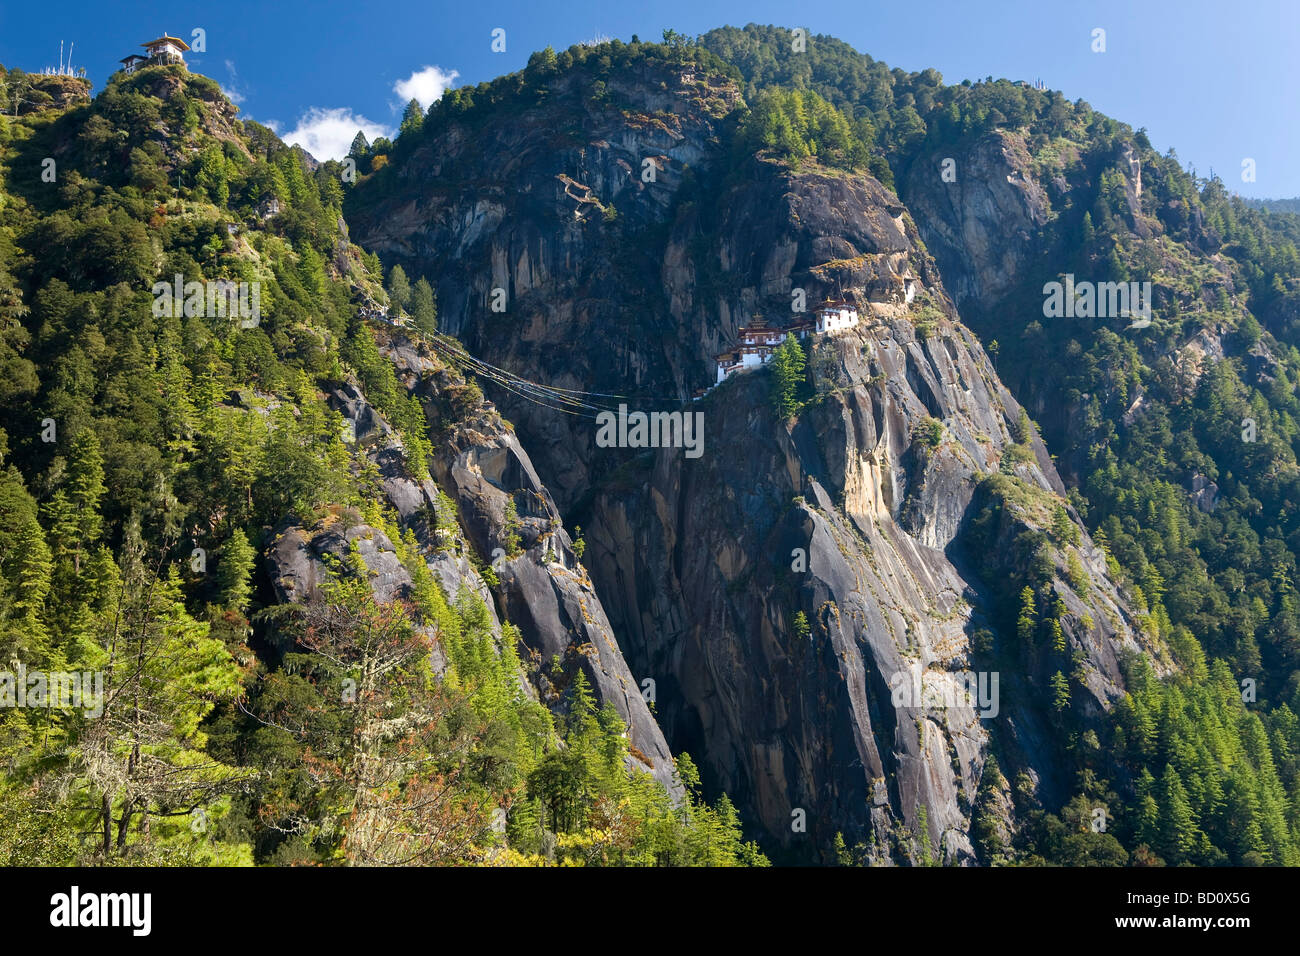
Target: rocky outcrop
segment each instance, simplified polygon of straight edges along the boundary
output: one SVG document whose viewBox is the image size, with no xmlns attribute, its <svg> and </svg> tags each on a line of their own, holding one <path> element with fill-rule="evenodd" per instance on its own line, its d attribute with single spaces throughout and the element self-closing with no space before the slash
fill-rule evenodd
<svg viewBox="0 0 1300 956">
<path fill-rule="evenodd" d="M 506 545 L 504 503 L 515 501 L 523 557 L 502 563 L 502 603 L 539 653 L 555 654 L 579 641 L 627 662 L 656 689 L 656 713 L 673 748 L 696 756 L 709 792 L 727 791 L 770 853 L 799 861 L 826 859 L 837 831 L 881 861 L 916 861 L 922 834 L 951 862 L 971 862 L 970 811 L 988 753 L 996 751 L 1008 776 L 1024 771 L 1048 803 L 1062 794 L 1044 690 L 1032 675 L 1008 674 L 996 714 L 959 694 L 966 673 L 993 669 L 972 635 L 996 626 L 987 564 L 967 552 L 966 533 L 980 483 L 1001 470 L 1020 411 L 973 336 L 960 323 L 910 212 L 874 178 L 809 167 L 800 172 L 756 159 L 730 168 L 717 136 L 716 106 L 730 102 L 722 84 L 704 101 L 673 78 L 628 87 L 629 111 L 565 110 L 585 100 L 577 72 L 560 84 L 554 101 L 473 133 L 453 123 L 395 172 L 373 207 L 358 190 L 354 235 L 436 282 L 444 325 L 478 357 L 530 380 L 667 411 L 713 378 L 712 355 L 735 342 L 737 328 L 760 315 L 779 324 L 828 297 L 853 296 L 862 308 L 860 328 L 817 340 L 809 358 L 816 397 L 793 422 L 772 412 L 766 372 L 743 373 L 685 409 L 705 416 L 704 455 L 598 447 L 592 422 L 494 390 L 519 436 L 458 410 L 459 386 L 441 377 L 409 343 L 394 341 L 387 351 L 439 430 L 437 480 L 454 495 L 474 547 L 486 555 Z M 1084 661 L 1077 710 L 1085 722 L 1106 708 L 1118 690 L 1117 654 L 1137 638 L 1103 562 L 1082 536 L 1089 569 L 1104 584 L 1066 599 L 1066 640 Z M 1004 206 L 1030 225 L 1049 214 L 1042 192 L 1029 181 L 987 187 L 985 224 Z M 1048 500 L 1065 490 L 1037 436 L 1006 470 Z M 642 183 L 631 160 L 649 153 L 691 158 L 691 171 Z M 969 261 L 995 284 L 1011 280 L 1020 263 L 999 260 L 992 234 Z M 573 560 L 560 512 L 585 529 L 589 582 Z M 932 692 L 899 700 L 900 678 L 915 672 Z M 507 313 L 489 311 L 491 288 L 509 290 Z M 558 567 L 537 561 L 549 540 L 563 556 Z M 606 677 L 606 692 L 628 692 L 619 671 Z M 1041 516 L 1026 512 L 1015 519 L 1032 528 Z M 567 130 L 559 144 L 544 128 Z"/>
<path fill-rule="evenodd" d="M 8 77 L 8 93 L 10 110 L 16 115 L 25 116 L 42 112 L 62 112 L 74 106 L 90 101 L 91 82 L 87 78 L 64 75 L 29 74 L 19 79 Z M 3 67 L 0 65 L 0 77 L 4 77 Z"/>
<path fill-rule="evenodd" d="M 950 861 L 970 861 L 969 811 L 987 753 L 996 746 L 1005 767 L 1027 771 L 1048 802 L 1064 794 L 1044 720 L 1045 683 L 1002 674 L 999 713 L 980 718 L 975 705 L 933 706 L 930 699 L 895 704 L 894 690 L 915 671 L 942 705 L 957 701 L 967 672 L 988 672 L 992 665 L 972 648 L 972 633 L 993 626 L 989 582 L 961 540 L 978 483 L 997 468 L 1010 441 L 1006 421 L 1020 410 L 998 384 L 982 351 L 959 327 L 944 321 L 928 341 L 919 343 L 907 318 L 818 345 L 813 357 L 825 395 L 792 426 L 770 412 L 765 374 L 740 375 L 702 401 L 709 453 L 693 463 L 674 450 L 661 451 L 636 485 L 598 491 L 589 525 L 590 565 L 634 668 L 658 680 L 660 720 L 674 746 L 699 755 L 714 784 L 757 818 L 769 840 L 794 857 L 817 858 L 838 832 L 878 847 L 878 859 L 913 859 L 922 826 Z M 1119 651 L 1138 647 L 1133 626 L 1097 549 L 1085 544 L 1088 571 L 1101 584 L 1082 598 L 1065 587 L 1067 641 L 1086 661 L 1077 713 L 1092 720 L 1120 693 Z M 1021 479 L 1052 501 L 1060 484 L 1041 448 L 1041 462 L 1018 466 Z M 914 436 L 928 416 L 942 421 L 943 438 L 931 449 Z M 791 830 L 791 814 L 806 811 L 807 835 Z M 800 635 L 795 616 L 803 613 L 811 633 Z"/>
<path fill-rule="evenodd" d="M 651 773 L 672 793 L 678 793 L 671 752 L 615 639 L 604 608 L 562 525 L 555 503 L 511 429 L 477 393 L 421 346 L 396 330 L 386 333 L 381 350 L 394 362 L 400 379 L 422 403 L 437 442 L 429 467 L 450 497 L 470 546 L 491 563 L 502 615 L 518 627 L 534 666 L 532 673 L 541 702 L 558 707 L 563 703 L 551 665 L 558 661 L 565 681 L 581 668 L 590 682 L 598 704 L 611 701 L 626 724 L 635 765 Z"/>
<path fill-rule="evenodd" d="M 353 383 L 334 389 L 330 401 L 344 417 L 346 438 L 379 472 L 386 502 L 395 510 L 400 530 L 412 532 L 425 562 L 452 601 L 466 588 L 487 603 L 494 640 L 503 641 L 502 618 L 517 625 L 533 665 L 521 680 L 529 695 L 556 709 L 564 704 L 561 691 L 578 668 L 587 675 L 598 703 L 611 701 L 628 727 L 632 767 L 653 774 L 672 794 L 679 795 L 671 752 L 619 650 L 601 604 L 546 491 L 527 456 L 505 424 L 479 399 L 458 405 L 454 417 L 444 417 L 449 393 L 468 387 L 439 362 L 404 337 L 387 338 L 384 348 L 431 414 L 431 423 L 445 442 L 430 463 L 438 480 L 453 496 L 448 500 L 433 479 L 416 480 L 409 471 L 399 435 Z M 276 599 L 281 603 L 309 601 L 354 548 L 366 566 L 370 585 L 379 602 L 408 599 L 412 580 L 388 534 L 365 523 L 353 509 L 339 509 L 309 527 L 288 518 L 274 532 L 265 557 Z M 492 572 L 503 615 L 498 617 L 493 593 L 472 560 L 472 550 L 492 558 Z M 519 509 L 518 546 L 512 545 L 505 504 L 513 499 Z M 445 656 L 435 642 L 432 661 L 438 674 L 446 670 Z M 561 669 L 540 667 L 559 660 Z"/>
<path fill-rule="evenodd" d="M 983 135 L 956 156 L 924 156 L 912 165 L 904 190 L 908 206 L 922 230 L 926 245 L 941 267 L 947 288 L 963 315 L 967 306 L 994 302 L 1006 295 L 1041 252 L 1042 230 L 1053 214 L 1048 192 L 1030 170 L 1030 155 L 1021 136 L 1000 130 Z M 944 177 L 945 168 L 951 171 L 949 180 Z M 1063 179 L 1058 187 L 1067 188 Z"/>
</svg>

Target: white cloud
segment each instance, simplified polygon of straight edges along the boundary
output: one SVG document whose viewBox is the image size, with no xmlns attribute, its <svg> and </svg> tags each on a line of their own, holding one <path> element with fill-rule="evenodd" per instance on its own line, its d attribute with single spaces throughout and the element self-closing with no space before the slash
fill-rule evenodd
<svg viewBox="0 0 1300 956">
<path fill-rule="evenodd" d="M 395 83 L 393 89 L 400 98 L 403 106 L 412 99 L 417 100 L 425 111 L 448 90 L 459 75 L 457 70 L 445 71 L 436 66 L 426 66 L 408 77 Z"/>
<path fill-rule="evenodd" d="M 381 136 L 390 138 L 395 134 L 393 129 L 371 121 L 347 108 L 325 108 L 313 107 L 300 117 L 295 128 L 280 137 L 287 143 L 299 145 L 319 161 L 331 159 L 340 160 L 345 157 L 357 132 L 362 131 L 370 142 Z"/>
<path fill-rule="evenodd" d="M 230 101 L 236 105 L 242 104 L 247 97 L 238 89 L 238 77 L 236 67 L 232 60 L 226 59 L 224 63 L 227 70 L 230 75 L 229 85 L 219 84 L 222 92 Z"/>
</svg>

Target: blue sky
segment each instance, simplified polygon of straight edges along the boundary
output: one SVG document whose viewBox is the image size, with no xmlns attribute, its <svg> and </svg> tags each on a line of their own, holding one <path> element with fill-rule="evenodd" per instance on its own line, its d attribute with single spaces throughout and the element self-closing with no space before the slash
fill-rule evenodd
<svg viewBox="0 0 1300 956">
<path fill-rule="evenodd" d="M 1300 196 L 1300 0 L 1121 0 L 1117 2 L 989 0 L 837 0 L 800 2 L 684 0 L 620 3 L 597 0 L 509 2 L 302 2 L 283 0 L 205 2 L 6 3 L 0 9 L 0 63 L 33 71 L 58 62 L 60 40 L 75 43 L 71 57 L 99 87 L 121 58 L 164 31 L 189 40 L 197 28 L 205 31 L 206 52 L 191 54 L 191 67 L 221 82 L 248 115 L 320 154 L 338 150 L 364 121 L 371 132 L 394 128 L 409 93 L 436 96 L 449 77 L 455 85 L 478 82 L 523 67 L 530 52 L 550 44 L 558 49 L 599 36 L 658 40 L 665 26 L 693 35 L 722 24 L 771 23 L 833 35 L 895 68 L 938 68 L 947 82 L 993 77 L 1036 79 L 1135 127 L 1145 126 L 1157 149 L 1175 148 L 1182 161 L 1204 176 L 1212 169 L 1244 196 Z M 491 52 L 491 30 L 506 29 L 506 52 Z M 1092 52 L 1093 29 L 1106 30 L 1106 52 Z M 1255 159 L 1256 182 L 1241 181 L 1244 158 Z"/>
</svg>

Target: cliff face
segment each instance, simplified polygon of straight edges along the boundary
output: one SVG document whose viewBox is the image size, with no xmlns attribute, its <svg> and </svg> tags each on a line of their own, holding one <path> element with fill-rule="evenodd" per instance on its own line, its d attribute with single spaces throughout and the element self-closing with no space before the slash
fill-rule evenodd
<svg viewBox="0 0 1300 956">
<path fill-rule="evenodd" d="M 531 656 L 529 671 L 542 704 L 559 707 L 563 688 L 579 668 L 585 673 L 599 705 L 610 700 L 627 726 L 634 762 L 674 792 L 678 791 L 670 750 L 620 650 L 601 601 L 576 554 L 554 502 L 516 436 L 490 405 L 468 392 L 464 383 L 414 342 L 396 332 L 387 337 L 381 349 L 395 364 L 400 379 L 421 403 L 437 441 L 430 468 L 438 483 L 450 495 L 470 547 L 491 561 L 503 614 L 518 627 Z M 511 501 L 519 519 L 515 529 L 506 513 Z M 416 528 L 417 540 L 435 548 Z M 427 497 L 423 508 L 434 507 Z"/>
<path fill-rule="evenodd" d="M 509 427 L 454 373 L 399 332 L 383 334 L 383 351 L 396 365 L 400 378 L 421 402 L 440 441 L 429 464 L 433 477 L 417 481 L 405 465 L 400 438 L 355 384 L 338 387 L 330 397 L 361 452 L 378 473 L 384 504 L 395 512 L 399 532 L 412 534 L 421 558 L 453 602 L 465 590 L 486 602 L 492 634 L 498 646 L 505 638 L 489 587 L 471 555 L 491 556 L 492 576 L 507 619 L 517 626 L 529 655 L 519 681 L 529 696 L 557 709 L 562 705 L 562 690 L 579 668 L 585 673 L 598 704 L 611 700 L 627 726 L 635 765 L 677 793 L 671 753 L 617 646 L 600 601 L 575 554 L 549 494 Z M 307 601 L 327 575 L 325 561 L 340 559 L 354 544 L 367 566 L 371 588 L 380 602 L 409 598 L 412 579 L 390 537 L 351 509 L 342 509 L 308 528 L 290 519 L 275 530 L 265 557 L 277 602 Z M 505 507 L 513 499 L 520 521 L 518 551 L 511 554 Z M 442 650 L 435 641 L 433 666 L 440 674 L 446 666 Z M 443 488 L 452 499 L 439 498 Z"/>
<path fill-rule="evenodd" d="M 928 248 L 940 266 L 950 292 L 960 310 L 983 308 L 1008 294 L 1040 253 L 1044 228 L 1053 214 L 1048 192 L 1032 173 L 1030 156 L 1022 137 L 998 130 L 977 139 L 955 157 L 926 156 L 913 165 L 903 191 L 920 226 Z M 955 180 L 947 183 L 942 176 L 944 159 L 951 160 Z M 1061 175 L 1050 184 L 1059 194 L 1070 188 Z"/>
<path fill-rule="evenodd" d="M 1221 251 L 1222 240 L 1205 222 L 1201 210 L 1179 199 L 1154 199 L 1151 173 L 1145 177 L 1135 144 L 1121 139 L 1111 146 L 1062 138 L 1033 148 L 1022 132 L 996 130 L 942 151 L 953 155 L 927 154 L 915 160 L 902 186 L 903 195 L 963 317 L 985 340 L 1021 338 L 1029 323 L 1055 321 L 1043 313 L 1044 283 L 1077 270 L 1076 281 L 1113 279 L 1114 266 L 1101 261 L 1087 262 L 1080 210 L 1095 210 L 1107 170 L 1115 174 L 1118 212 L 1109 223 L 1124 236 L 1124 246 L 1143 250 L 1133 277 L 1152 280 L 1152 306 L 1171 316 L 1217 310 L 1219 293 L 1243 305 L 1243 293 Z M 1072 478 L 1087 468 L 1077 449 L 1091 440 L 1083 429 L 1084 403 L 1021 361 L 1003 369 L 1009 384 L 1060 451 L 1059 466 Z M 1147 336 L 1138 343 L 1152 353 L 1152 364 L 1164 358 L 1198 381 L 1207 356 L 1223 355 L 1222 338 L 1232 326 L 1220 321 L 1210 328 L 1198 328 L 1159 341 Z M 1125 336 L 1128 319 L 1097 322 Z M 1125 425 L 1142 409 L 1140 384 Z M 1096 334 L 1096 328 L 1079 327 L 1073 331 L 1084 342 Z M 956 181 L 943 180 L 943 162 L 952 161 Z"/>
<path fill-rule="evenodd" d="M 835 833 L 869 844 L 874 860 L 915 861 L 922 828 L 948 859 L 969 863 L 971 806 L 988 753 L 996 749 L 1005 771 L 1026 771 L 1046 802 L 1062 797 L 1043 673 L 1000 673 L 1000 702 L 980 716 L 958 688 L 966 671 L 996 672 L 1007 637 L 974 647 L 971 636 L 990 625 L 1002 565 L 965 545 L 977 489 L 1000 469 L 1021 493 L 1000 505 L 992 540 L 1006 546 L 1019 531 L 1039 529 L 1063 487 L 1039 440 L 1005 462 L 1019 410 L 980 346 L 960 322 L 908 209 L 871 176 L 746 161 L 730 165 L 718 133 L 737 92 L 720 80 L 638 75 L 617 91 L 621 109 L 594 108 L 578 72 L 560 79 L 546 102 L 500 123 L 450 124 L 393 170 L 383 189 L 359 186 L 349 217 L 357 241 L 430 277 L 439 291 L 440 323 L 480 358 L 538 383 L 623 396 L 636 407 L 670 410 L 713 379 L 712 355 L 736 341 L 736 329 L 760 314 L 780 322 L 800 305 L 849 294 L 864 305 L 860 327 L 815 340 L 810 359 L 814 396 L 795 420 L 783 421 L 771 409 L 768 372 L 742 373 L 687 409 L 704 414 L 704 455 L 688 460 L 679 448 L 637 453 L 596 447 L 593 424 L 500 392 L 493 395 L 518 430 L 471 444 L 455 438 L 437 475 L 456 494 L 479 552 L 499 546 L 501 489 L 513 490 L 530 555 L 550 536 L 569 555 L 559 513 L 583 526 L 593 590 L 578 572 L 529 561 L 502 574 L 502 604 L 517 622 L 562 606 L 566 627 L 586 618 L 575 607 L 598 608 L 591 645 L 625 653 L 633 673 L 655 681 L 658 716 L 671 747 L 696 755 L 709 788 L 726 790 L 771 848 L 801 860 L 825 859 Z M 1130 616 L 1085 532 L 1079 549 L 1092 585 L 1077 595 L 1056 567 L 1051 577 L 1065 607 L 1061 627 L 1078 665 L 1075 709 L 1092 720 L 1122 691 L 1117 652 L 1137 644 Z M 400 347 L 389 353 L 418 395 L 419 363 Z M 542 654 L 560 653 L 559 635 L 537 621 L 532 640 Z M 924 673 L 925 699 L 899 699 L 896 687 L 911 673 Z M 995 187 L 987 201 L 1019 203 L 1033 221 L 1033 196 Z M 507 312 L 491 312 L 492 289 L 507 289 Z M 649 184 L 640 175 L 647 157 L 657 172 Z"/>
<path fill-rule="evenodd" d="M 464 341 L 472 353 L 534 380 L 563 388 L 669 396 L 689 394 L 712 374 L 694 329 L 679 326 L 664 306 L 662 240 L 647 248 L 645 238 L 669 227 L 683 182 L 722 158 L 720 127 L 739 95 L 717 78 L 682 85 L 677 75 L 646 71 L 610 83 L 604 103 L 593 102 L 591 87 L 574 74 L 557 80 L 543 107 L 464 125 L 452 123 L 445 135 L 421 144 L 392 175 L 382 195 L 351 202 L 346 213 L 353 232 L 388 262 L 403 262 L 413 274 L 426 273 L 437 290 L 440 327 Z M 561 509 L 568 509 L 592 483 L 591 467 L 601 464 L 590 429 L 579 434 L 546 409 L 497 396 L 523 435 Z M 493 311 L 495 289 L 504 293 L 504 312 Z"/>
<path fill-rule="evenodd" d="M 1046 675 L 1001 674 L 1001 720 L 979 720 L 971 706 L 893 705 L 900 676 L 919 671 L 940 700 L 955 700 L 962 673 L 997 668 L 972 648 L 971 633 L 989 624 L 988 583 L 1000 584 L 994 562 L 965 552 L 962 533 L 978 483 L 999 468 L 1018 409 L 969 333 L 938 310 L 924 342 L 917 339 L 914 311 L 886 302 L 871 311 L 866 328 L 821 340 L 813 349 L 814 383 L 822 395 L 792 426 L 772 413 L 762 372 L 729 381 L 702 401 L 708 452 L 697 462 L 662 449 L 639 481 L 598 489 L 588 526 L 593 572 L 635 670 L 660 678 L 659 717 L 673 746 L 703 755 L 714 780 L 791 852 L 812 855 L 791 826 L 791 813 L 804 808 L 813 846 L 826 847 L 838 831 L 877 843 L 880 858 L 914 859 L 909 837 L 928 824 L 931 842 L 953 860 L 970 860 L 969 811 L 993 734 L 999 734 L 1003 761 L 1038 778 L 1047 801 L 1063 793 L 1044 720 Z M 1062 622 L 1087 674 L 1076 705 L 1094 717 L 1121 692 L 1117 649 L 1136 646 L 1133 628 L 1098 551 L 1084 544 L 1093 591 L 1080 598 L 1058 574 L 1056 584 L 1069 609 Z M 839 204 L 819 202 L 827 183 L 815 178 L 781 182 L 801 215 L 788 218 L 787 232 L 758 232 L 775 248 L 816 249 L 823 229 L 843 228 L 813 209 L 864 224 L 881 210 L 851 205 L 881 187 L 869 183 L 838 193 Z M 862 232 L 846 259 L 880 256 L 933 277 L 903 231 L 888 226 Z M 1036 445 L 1036 457 L 1012 470 L 1046 500 L 1062 489 L 1044 449 Z M 757 296 L 762 282 L 785 286 L 803 280 L 797 253 L 778 275 L 759 256 L 744 292 Z M 942 421 L 942 437 L 933 449 L 914 437 L 928 418 Z M 1025 512 L 1004 519 L 1019 530 L 1044 526 L 1047 516 Z M 801 611 L 812 625 L 808 637 L 798 636 L 793 619 Z M 844 285 L 866 291 L 872 279 L 861 273 Z M 735 248 L 757 233 L 748 231 L 720 243 Z M 925 290 L 943 303 L 941 287 Z"/>
</svg>

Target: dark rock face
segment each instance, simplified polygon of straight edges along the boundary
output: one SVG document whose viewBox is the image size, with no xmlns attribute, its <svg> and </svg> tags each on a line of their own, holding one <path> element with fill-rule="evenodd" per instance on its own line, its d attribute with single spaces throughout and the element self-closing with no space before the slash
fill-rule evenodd
<svg viewBox="0 0 1300 956">
<path fill-rule="evenodd" d="M 818 397 L 791 423 L 772 413 L 768 372 L 744 372 L 687 409 L 705 415 L 705 454 L 689 460 L 679 448 L 637 454 L 595 446 L 593 424 L 494 391 L 520 436 L 466 418 L 439 441 L 438 482 L 456 494 L 466 529 L 480 554 L 502 546 L 504 500 L 515 499 L 526 554 L 501 572 L 505 610 L 540 653 L 558 653 L 571 627 L 600 654 L 623 651 L 635 674 L 655 680 L 658 716 L 673 748 L 696 756 L 709 789 L 727 791 L 769 849 L 799 860 L 825 859 L 835 833 L 871 843 L 877 860 L 913 861 L 921 828 L 949 860 L 971 863 L 970 810 L 988 752 L 996 745 L 1005 772 L 1025 770 L 1049 801 L 1057 784 L 1044 695 L 1035 675 L 1004 675 L 1000 716 L 982 716 L 969 703 L 894 702 L 900 675 L 918 672 L 954 702 L 964 673 L 981 669 L 969 636 L 988 622 L 990 562 L 965 553 L 963 540 L 978 483 L 1000 469 L 1019 410 L 974 337 L 961 325 L 908 209 L 873 177 L 752 162 L 725 178 L 715 115 L 733 96 L 718 86 L 704 99 L 666 79 L 666 94 L 643 80 L 625 91 L 645 113 L 573 110 L 581 91 L 562 87 L 550 103 L 472 133 L 454 124 L 396 171 L 397 187 L 350 219 L 359 241 L 430 276 L 439 290 L 443 325 L 482 359 L 539 383 L 625 396 L 639 408 L 670 409 L 713 378 L 712 358 L 757 314 L 781 324 L 801 298 L 810 311 L 825 297 L 853 296 L 861 304 L 861 325 L 814 341 L 809 360 Z M 1094 584 L 1085 598 L 1069 592 L 1063 632 L 1083 657 L 1090 713 L 1101 712 L 1120 690 L 1116 652 L 1137 638 L 1103 562 L 1084 534 L 1082 549 Z M 1025 248 L 1048 206 L 1037 186 L 1002 179 L 971 190 L 972 221 L 987 226 L 1011 208 Z M 400 342 L 388 352 L 437 425 L 454 419 L 436 410 L 455 396 Z M 997 234 L 972 252 L 957 221 L 951 244 L 997 288 L 1019 267 L 999 259 Z M 1048 499 L 1064 490 L 1042 443 L 1033 439 L 1033 459 L 1009 469 Z M 592 586 L 575 567 L 555 503 L 584 528 Z M 646 154 L 693 166 L 648 186 L 633 174 Z M 560 569 L 533 560 L 550 537 L 564 556 Z M 506 315 L 488 311 L 493 286 L 510 290 Z M 992 169 L 1013 144 L 989 142 L 984 160 Z M 613 222 L 583 212 L 592 202 L 619 212 Z M 1039 528 L 1043 516 L 1027 511 L 1004 519 Z M 606 679 L 608 694 L 628 693 L 621 671 Z M 539 131 L 568 129 L 560 149 Z M 916 440 L 935 421 L 938 441 Z"/>
<path fill-rule="evenodd" d="M 544 108 L 526 111 L 484 131 L 451 124 L 444 135 L 418 148 L 394 174 L 394 186 L 381 201 L 351 203 L 347 213 L 352 232 L 389 262 L 402 262 L 413 275 L 426 274 L 438 290 L 440 326 L 493 363 L 558 387 L 675 397 L 689 394 L 713 375 L 697 337 L 674 322 L 662 306 L 661 250 L 643 245 L 642 233 L 669 228 L 683 183 L 721 158 L 721 120 L 739 101 L 738 91 L 720 81 L 681 86 L 676 76 L 649 71 L 609 85 L 607 107 L 593 104 L 590 86 L 569 75 L 556 81 Z M 524 434 L 556 500 L 566 509 L 593 483 L 586 463 L 594 459 L 591 431 L 576 432 L 549 412 L 525 401 L 496 396 Z M 493 289 L 506 293 L 506 312 L 492 312 Z M 644 181 L 647 161 L 653 168 L 653 181 Z"/>
<path fill-rule="evenodd" d="M 838 831 L 877 843 L 888 857 L 901 828 L 918 833 L 924 807 L 932 843 L 958 862 L 971 860 L 968 811 L 993 734 L 1000 734 L 1004 764 L 1030 771 L 1050 799 L 1058 785 L 1040 717 L 1046 680 L 1001 679 L 1002 722 L 980 719 L 973 707 L 893 706 L 891 693 L 900 675 L 919 668 L 929 686 L 956 690 L 964 672 L 984 670 L 971 649 L 970 633 L 987 622 L 986 580 L 974 561 L 963 558 L 960 535 L 978 481 L 995 468 L 1008 442 L 1004 408 L 1018 409 L 998 386 L 983 354 L 952 325 L 921 347 L 905 319 L 827 343 L 829 380 L 849 382 L 791 428 L 771 415 L 763 374 L 742 375 L 702 401 L 710 451 L 696 463 L 662 450 L 640 486 L 598 492 L 590 525 L 590 565 L 634 668 L 659 680 L 659 717 L 673 746 L 701 754 L 714 780 L 792 852 L 800 852 L 790 814 L 804 808 L 814 845 L 826 847 Z M 1080 709 L 1095 716 L 1120 693 L 1117 651 L 1135 646 L 1135 632 L 1096 549 L 1084 551 L 1096 586 L 1082 599 L 1060 581 L 1068 643 L 1084 654 L 1089 702 Z M 937 449 L 922 449 L 912 438 L 914 426 L 930 412 L 908 378 L 932 385 L 946 435 Z M 1041 464 L 1021 465 L 1021 476 L 1048 495 L 1060 486 L 1044 453 Z M 808 638 L 796 636 L 793 617 L 801 611 L 812 624 Z"/>
<path fill-rule="evenodd" d="M 569 674 L 581 667 L 591 684 L 599 705 L 611 700 L 627 727 L 635 761 L 674 793 L 678 793 L 671 752 L 621 652 L 601 602 L 562 525 L 554 501 L 512 431 L 479 397 L 465 397 L 466 386 L 402 334 L 394 332 L 380 347 L 396 366 L 399 376 L 424 407 L 437 440 L 429 468 L 453 500 L 469 542 L 478 553 L 489 557 L 500 584 L 498 591 L 504 616 L 517 626 L 535 664 L 548 664 L 558 657 Z M 559 705 L 559 695 L 539 666 L 534 676 L 542 703 Z M 517 531 L 508 525 L 507 504 L 513 500 L 518 517 Z M 511 532 L 519 537 L 517 553 L 511 552 Z"/>
<path fill-rule="evenodd" d="M 1029 262 L 1037 258 L 1043 229 L 1052 213 L 1048 192 L 1029 171 L 1030 157 L 1023 141 L 1017 134 L 995 131 L 975 140 L 964 154 L 953 157 L 922 157 L 912 166 L 904 190 L 909 207 L 919 223 L 928 248 L 939 264 L 948 289 L 959 309 L 997 301 L 1012 289 Z M 942 177 L 942 159 L 954 159 L 955 180 L 947 183 Z M 1058 188 L 1068 188 L 1063 180 Z"/>
</svg>

